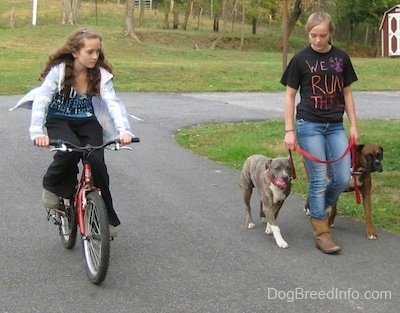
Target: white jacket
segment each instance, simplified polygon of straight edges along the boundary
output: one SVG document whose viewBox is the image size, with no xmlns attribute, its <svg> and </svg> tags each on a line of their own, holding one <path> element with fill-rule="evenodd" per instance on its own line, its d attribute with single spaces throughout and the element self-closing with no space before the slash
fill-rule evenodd
<svg viewBox="0 0 400 313">
<path fill-rule="evenodd" d="M 126 108 L 116 95 L 113 85 L 112 80 L 113 75 L 103 68 L 100 68 L 101 77 L 100 86 L 100 97 L 92 97 L 92 103 L 96 117 L 103 129 L 103 141 L 113 140 L 123 133 L 130 133 L 133 137 L 127 115 Z M 18 102 L 11 110 L 21 107 L 27 107 L 32 106 L 31 124 L 29 129 L 31 141 L 37 136 L 45 133 L 44 127 L 49 106 L 55 93 L 59 92 L 63 89 L 63 85 L 65 74 L 65 64 L 61 63 L 51 69 L 40 87 L 35 88 L 18 101 Z"/>
</svg>

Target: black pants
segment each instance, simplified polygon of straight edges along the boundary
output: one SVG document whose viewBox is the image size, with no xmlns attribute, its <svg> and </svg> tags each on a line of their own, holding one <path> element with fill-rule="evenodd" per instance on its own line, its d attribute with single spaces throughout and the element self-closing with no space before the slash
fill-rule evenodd
<svg viewBox="0 0 400 313">
<path fill-rule="evenodd" d="M 79 171 L 78 164 L 81 160 L 82 154 L 77 152 L 68 153 L 60 152 L 55 153 L 54 158 L 43 178 L 43 187 L 48 190 L 64 198 L 71 198 L 77 181 L 77 175 Z M 51 139 L 61 139 L 72 143 L 79 146 L 92 145 L 100 145 L 103 143 L 102 134 L 102 128 L 96 119 L 74 120 L 53 119 L 47 121 L 45 125 L 47 129 L 48 135 Z M 110 224 L 116 226 L 121 223 L 114 209 L 111 194 L 109 188 L 109 177 L 105 163 L 104 156 L 104 150 L 97 150 L 92 153 L 89 159 L 92 165 L 93 179 L 94 185 L 100 189 L 107 209 Z"/>
</svg>

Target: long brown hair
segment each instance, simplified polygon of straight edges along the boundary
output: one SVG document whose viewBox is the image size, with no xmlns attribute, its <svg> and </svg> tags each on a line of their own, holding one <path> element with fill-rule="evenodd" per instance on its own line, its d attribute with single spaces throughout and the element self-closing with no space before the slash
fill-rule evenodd
<svg viewBox="0 0 400 313">
<path fill-rule="evenodd" d="M 41 81 L 45 78 L 49 72 L 51 68 L 61 63 L 66 63 L 63 93 L 66 98 L 69 95 L 74 81 L 74 58 L 73 54 L 84 47 L 84 38 L 91 39 L 99 39 L 101 44 L 98 60 L 94 68 L 87 68 L 88 84 L 88 92 L 90 96 L 99 95 L 100 91 L 100 79 L 101 77 L 99 68 L 102 67 L 112 73 L 112 67 L 105 58 L 102 43 L 102 38 L 100 34 L 85 28 L 80 28 L 71 33 L 64 44 L 56 50 L 53 54 L 49 56 L 49 59 L 43 71 L 40 76 Z"/>
</svg>

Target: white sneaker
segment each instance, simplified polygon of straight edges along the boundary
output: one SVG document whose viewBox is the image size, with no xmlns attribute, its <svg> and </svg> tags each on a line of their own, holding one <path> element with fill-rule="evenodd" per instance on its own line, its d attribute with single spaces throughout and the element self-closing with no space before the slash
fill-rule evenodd
<svg viewBox="0 0 400 313">
<path fill-rule="evenodd" d="M 116 227 L 112 225 L 109 225 L 109 237 L 113 238 L 118 236 L 116 235 L 118 234 L 116 230 Z"/>
</svg>

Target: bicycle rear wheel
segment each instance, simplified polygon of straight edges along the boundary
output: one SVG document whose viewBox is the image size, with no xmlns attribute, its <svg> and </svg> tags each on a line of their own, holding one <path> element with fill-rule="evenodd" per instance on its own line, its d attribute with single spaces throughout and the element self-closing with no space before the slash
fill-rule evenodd
<svg viewBox="0 0 400 313">
<path fill-rule="evenodd" d="M 109 263 L 110 247 L 108 217 L 104 201 L 98 193 L 94 192 L 89 192 L 86 196 L 87 203 L 84 209 L 84 216 L 85 234 L 82 238 L 82 244 L 85 263 L 85 269 L 89 280 L 94 284 L 99 284 L 104 281 L 107 273 Z"/>
<path fill-rule="evenodd" d="M 60 198 L 60 208 L 64 213 L 62 214 L 57 212 L 58 216 L 59 224 L 59 233 L 63 244 L 66 249 L 71 249 L 75 246 L 77 235 L 77 226 L 75 214 L 73 206 L 73 200 L 69 199 Z"/>
</svg>

